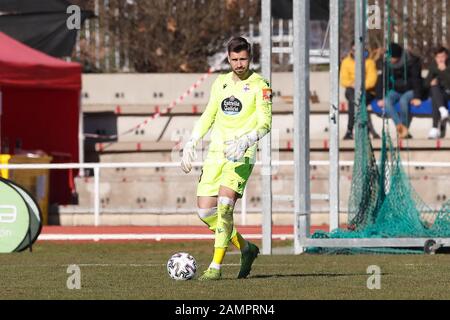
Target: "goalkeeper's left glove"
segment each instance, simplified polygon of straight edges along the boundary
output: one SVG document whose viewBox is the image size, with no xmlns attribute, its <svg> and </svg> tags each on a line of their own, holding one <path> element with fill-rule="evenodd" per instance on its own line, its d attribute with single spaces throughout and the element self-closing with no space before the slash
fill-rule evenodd
<svg viewBox="0 0 450 320">
<path fill-rule="evenodd" d="M 253 131 L 238 138 L 233 140 L 226 141 L 225 144 L 226 146 L 224 152 L 226 158 L 230 161 L 236 162 L 242 158 L 249 147 L 253 146 L 258 140 L 258 135 L 256 131 Z"/>
</svg>

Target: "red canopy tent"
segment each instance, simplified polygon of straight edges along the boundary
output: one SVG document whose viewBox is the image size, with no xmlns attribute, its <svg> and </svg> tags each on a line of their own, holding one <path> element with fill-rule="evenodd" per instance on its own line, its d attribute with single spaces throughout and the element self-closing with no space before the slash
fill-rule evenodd
<svg viewBox="0 0 450 320">
<path fill-rule="evenodd" d="M 74 63 L 69 63 L 35 50 L 15 40 L 0 32 L 0 137 L 3 149 L 8 148 L 11 154 L 17 153 L 15 149 L 19 144 L 23 150 L 42 150 L 53 157 L 55 162 L 78 162 L 80 153 L 79 148 L 79 140 L 81 73 L 81 65 Z M 68 203 L 70 196 L 70 183 L 66 172 L 57 172 L 53 170 L 50 183 L 50 202 Z"/>
</svg>

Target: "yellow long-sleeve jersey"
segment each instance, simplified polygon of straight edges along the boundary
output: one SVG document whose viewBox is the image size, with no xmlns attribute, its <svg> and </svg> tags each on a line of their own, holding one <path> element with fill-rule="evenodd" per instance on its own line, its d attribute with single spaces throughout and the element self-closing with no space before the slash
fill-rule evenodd
<svg viewBox="0 0 450 320">
<path fill-rule="evenodd" d="M 346 88 L 349 87 L 354 87 L 355 81 L 355 74 L 356 64 L 354 59 L 349 55 L 342 61 L 340 72 L 340 81 L 342 86 Z M 366 76 L 365 79 L 365 87 L 367 91 L 374 91 L 376 84 L 378 75 L 377 74 L 376 64 L 373 59 L 367 58 L 365 61 Z"/>
<path fill-rule="evenodd" d="M 214 82 L 212 86 L 209 102 L 204 112 L 195 125 L 192 134 L 193 139 L 200 140 L 211 128 L 211 141 L 209 150 L 223 152 L 224 148 L 224 142 L 240 137 L 245 134 L 255 131 L 260 139 L 271 130 L 272 116 L 272 92 L 269 83 L 257 73 L 252 73 L 250 77 L 242 81 L 235 82 L 232 77 L 233 73 L 231 72 L 219 76 Z M 255 149 L 257 145 L 253 145 L 250 149 Z"/>
</svg>

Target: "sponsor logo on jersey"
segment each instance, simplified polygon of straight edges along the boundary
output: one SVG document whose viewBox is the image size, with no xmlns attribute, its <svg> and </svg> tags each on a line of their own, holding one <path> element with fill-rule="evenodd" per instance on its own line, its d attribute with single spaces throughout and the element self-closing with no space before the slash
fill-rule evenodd
<svg viewBox="0 0 450 320">
<path fill-rule="evenodd" d="M 263 100 L 263 101 L 267 102 L 271 102 L 272 100 L 272 90 L 269 88 L 265 88 L 262 90 Z"/>
<path fill-rule="evenodd" d="M 232 96 L 228 98 L 227 98 L 222 101 L 221 106 L 223 112 L 228 115 L 235 115 L 239 113 L 242 109 L 242 105 L 241 101 L 233 96 Z"/>
</svg>

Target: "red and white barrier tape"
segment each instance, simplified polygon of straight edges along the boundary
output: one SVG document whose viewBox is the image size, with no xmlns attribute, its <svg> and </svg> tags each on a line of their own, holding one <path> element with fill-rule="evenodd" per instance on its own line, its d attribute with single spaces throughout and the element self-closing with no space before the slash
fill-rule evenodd
<svg viewBox="0 0 450 320">
<path fill-rule="evenodd" d="M 100 138 L 117 139 L 117 138 L 135 131 L 136 130 L 144 127 L 150 122 L 158 118 L 162 115 L 168 114 L 173 108 L 181 103 L 188 97 L 218 68 L 223 59 L 219 59 L 217 65 L 210 67 L 208 71 L 204 74 L 193 84 L 181 95 L 175 100 L 170 103 L 168 107 L 161 111 L 158 109 L 149 117 L 137 125 L 119 134 L 113 135 L 107 135 L 87 134 L 83 135 L 86 137 L 93 138 Z M 113 144 L 111 143 L 103 147 L 103 149 Z M 227 57 L 225 54 L 223 58 Z"/>
</svg>

